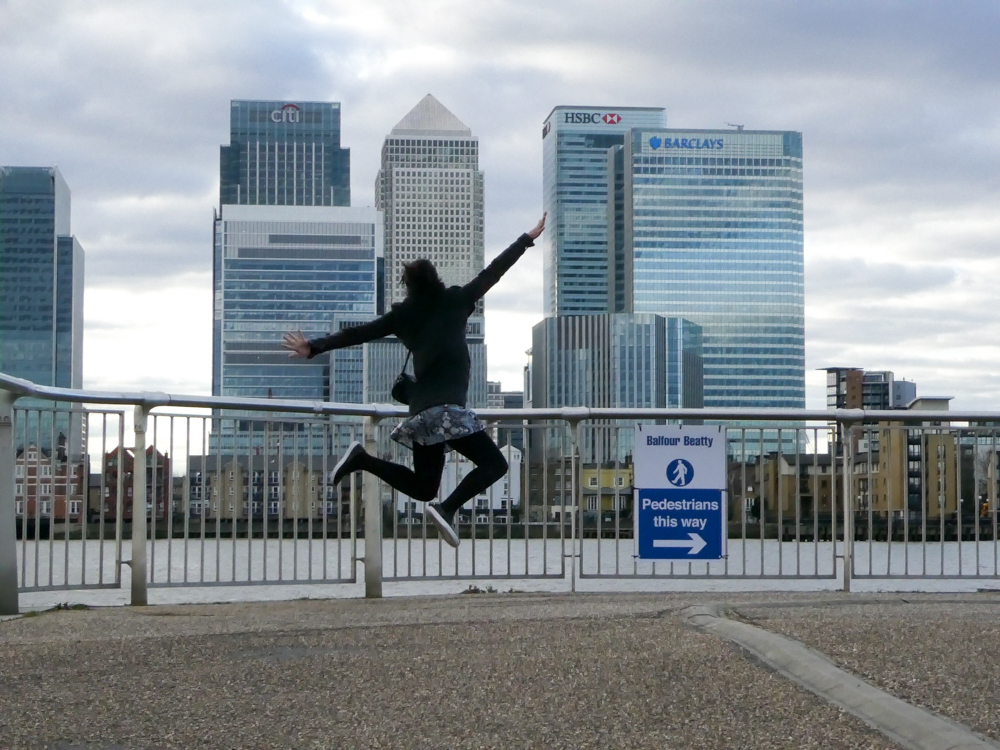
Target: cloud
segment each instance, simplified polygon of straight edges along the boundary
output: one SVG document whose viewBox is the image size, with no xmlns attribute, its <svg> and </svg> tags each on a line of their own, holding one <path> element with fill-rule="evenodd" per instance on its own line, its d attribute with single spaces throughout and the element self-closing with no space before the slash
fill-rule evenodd
<svg viewBox="0 0 1000 750">
<path fill-rule="evenodd" d="M 87 3 L 15 0 L 0 4 L 0 164 L 59 165 L 73 192 L 73 228 L 87 251 L 88 294 L 113 295 L 140 288 L 210 299 L 211 211 L 217 200 L 219 145 L 228 142 L 228 100 L 235 98 L 297 98 L 343 102 L 343 144 L 352 150 L 352 202 L 370 206 L 382 138 L 430 90 L 479 136 L 487 188 L 486 232 L 488 260 L 539 218 L 542 190 L 540 124 L 556 104 L 587 103 L 665 107 L 672 127 L 722 127 L 727 120 L 755 128 L 796 129 L 804 133 L 808 361 L 847 361 L 863 367 L 889 367 L 984 407 L 1000 407 L 989 311 L 997 307 L 991 280 L 1000 272 L 1000 99 L 1000 59 L 994 51 L 1000 6 L 988 0 L 893 3 L 768 0 L 751 4 L 706 0 L 667 3 L 584 0 L 461 2 L 457 0 L 291 0 L 279 3 L 97 0 Z M 490 368 L 516 380 L 541 304 L 541 261 L 531 251 L 487 299 Z M 159 358 L 155 370 L 124 370 L 103 356 L 86 358 L 87 382 L 118 382 L 125 372 L 208 388 L 210 355 L 199 349 L 190 360 Z M 155 318 L 103 335 L 101 347 L 143 336 L 172 341 L 178 326 L 209 326 L 158 296 Z M 211 347 L 200 328 L 192 347 Z M 823 386 L 810 379 L 811 404 Z M 88 327 L 88 350 L 101 328 Z"/>
</svg>

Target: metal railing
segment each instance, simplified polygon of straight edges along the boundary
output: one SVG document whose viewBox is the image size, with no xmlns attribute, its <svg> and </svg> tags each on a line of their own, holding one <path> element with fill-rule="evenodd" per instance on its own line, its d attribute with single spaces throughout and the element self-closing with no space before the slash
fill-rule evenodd
<svg viewBox="0 0 1000 750">
<path fill-rule="evenodd" d="M 77 390 L 46 387 L 0 374 L 0 613 L 17 612 L 19 592 L 55 589 L 106 588 L 126 585 L 121 566 L 130 568 L 131 603 L 145 604 L 151 587 L 359 583 L 357 564 L 363 564 L 365 595 L 381 596 L 383 582 L 540 579 L 579 581 L 611 579 L 840 580 L 847 591 L 855 578 L 1000 578 L 997 524 L 997 412 L 740 409 L 559 409 L 477 410 L 508 459 L 508 475 L 461 510 L 457 518 L 462 543 L 456 550 L 443 544 L 417 504 L 368 474 L 355 474 L 345 488 L 332 486 L 331 468 L 351 440 L 362 439 L 368 452 L 406 463 L 410 456 L 388 437 L 406 407 Z M 728 553 L 721 561 L 651 563 L 634 557 L 632 449 L 636 424 L 710 420 L 727 424 Z M 449 453 L 440 494 L 452 490 L 471 467 Z"/>
</svg>

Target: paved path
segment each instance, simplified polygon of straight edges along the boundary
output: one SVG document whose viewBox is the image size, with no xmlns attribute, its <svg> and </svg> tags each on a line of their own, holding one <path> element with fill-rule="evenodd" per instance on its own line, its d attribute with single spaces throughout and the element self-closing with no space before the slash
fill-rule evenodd
<svg viewBox="0 0 1000 750">
<path fill-rule="evenodd" d="M 820 629 L 849 612 L 841 595 L 533 595 L 501 594 L 368 601 L 352 600 L 57 611 L 0 624 L 0 747 L 466 748 L 900 748 L 863 722 L 784 677 L 726 639 L 691 627 L 679 613 L 688 605 L 716 603 L 752 613 L 766 612 L 773 630 L 813 609 L 822 612 Z M 866 611 L 901 606 L 888 599 Z M 820 600 L 822 606 L 802 606 L 806 600 Z"/>
</svg>

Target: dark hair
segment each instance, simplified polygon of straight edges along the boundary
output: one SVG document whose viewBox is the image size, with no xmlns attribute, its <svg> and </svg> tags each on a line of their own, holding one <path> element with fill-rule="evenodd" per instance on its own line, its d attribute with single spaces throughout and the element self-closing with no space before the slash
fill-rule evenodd
<svg viewBox="0 0 1000 750">
<path fill-rule="evenodd" d="M 444 290 L 444 286 L 434 265 L 427 258 L 420 258 L 404 265 L 403 276 L 403 281 L 407 288 L 407 295 L 417 297 L 428 296 Z"/>
</svg>

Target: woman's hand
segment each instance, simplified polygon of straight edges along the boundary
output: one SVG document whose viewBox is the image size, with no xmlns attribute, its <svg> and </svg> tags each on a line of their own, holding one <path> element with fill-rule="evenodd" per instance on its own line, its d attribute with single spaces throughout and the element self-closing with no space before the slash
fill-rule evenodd
<svg viewBox="0 0 1000 750">
<path fill-rule="evenodd" d="M 527 233 L 532 240 L 537 239 L 541 235 L 544 230 L 546 217 L 547 214 L 543 214 L 542 218 L 534 228 Z"/>
<path fill-rule="evenodd" d="M 288 357 L 308 357 L 311 352 L 310 344 L 301 331 L 287 332 L 281 345 L 285 349 L 289 351 Z"/>
</svg>

